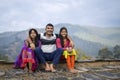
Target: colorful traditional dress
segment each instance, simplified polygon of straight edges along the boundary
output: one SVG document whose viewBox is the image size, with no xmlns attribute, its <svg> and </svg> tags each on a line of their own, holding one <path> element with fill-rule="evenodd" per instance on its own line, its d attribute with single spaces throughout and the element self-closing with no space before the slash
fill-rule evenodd
<svg viewBox="0 0 120 80">
<path fill-rule="evenodd" d="M 71 47 L 70 42 L 70 40 L 68 39 L 65 41 L 64 46 L 65 47 L 62 47 L 61 43 L 60 38 L 57 38 L 56 40 L 57 48 L 63 48 L 63 51 L 64 49 L 63 55 L 66 59 L 68 55 L 75 55 L 75 60 L 77 58 L 75 48 L 74 50 L 73 48 L 71 53 L 67 52 L 67 48 L 70 47 Z"/>
<path fill-rule="evenodd" d="M 65 40 L 63 45 L 62 47 L 60 38 L 57 38 L 56 40 L 57 48 L 63 48 L 64 52 L 63 53 L 64 58 L 65 57 L 68 67 L 68 69 L 74 69 L 74 64 L 77 57 L 75 49 L 72 49 L 72 52 L 68 52 L 67 49 L 67 48 L 72 47 L 70 44 L 70 40 L 68 39 Z"/>
<path fill-rule="evenodd" d="M 26 67 L 27 63 L 30 63 L 28 62 L 32 63 L 32 67 L 31 70 L 34 71 L 35 71 L 36 67 L 37 67 L 38 63 L 37 59 L 34 53 L 34 49 L 33 51 L 29 46 L 30 45 L 25 43 L 27 42 L 24 42 L 24 44 L 19 55 L 18 56 L 15 62 L 14 68 L 15 67 L 16 68 L 20 68 L 24 69 Z M 36 47 L 40 47 L 40 41 L 38 41 Z"/>
</svg>

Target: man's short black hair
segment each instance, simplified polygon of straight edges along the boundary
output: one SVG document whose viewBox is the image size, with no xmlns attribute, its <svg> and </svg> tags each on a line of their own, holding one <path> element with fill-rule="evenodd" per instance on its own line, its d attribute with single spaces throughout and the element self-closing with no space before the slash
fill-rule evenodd
<svg viewBox="0 0 120 80">
<path fill-rule="evenodd" d="M 47 29 L 47 26 L 52 26 L 54 29 L 54 26 L 50 23 L 49 22 L 46 26 Z"/>
</svg>

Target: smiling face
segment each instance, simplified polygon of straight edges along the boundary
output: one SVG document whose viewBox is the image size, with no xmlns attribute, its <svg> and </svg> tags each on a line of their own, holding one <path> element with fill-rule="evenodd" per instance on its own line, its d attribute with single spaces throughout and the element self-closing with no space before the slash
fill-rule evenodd
<svg viewBox="0 0 120 80">
<path fill-rule="evenodd" d="M 64 38 L 66 38 L 68 34 L 66 29 L 62 29 L 60 33 L 60 35 Z"/>
<path fill-rule="evenodd" d="M 47 35 L 52 35 L 54 30 L 53 26 L 46 26 L 46 29 L 45 30 Z"/>
<path fill-rule="evenodd" d="M 33 39 L 35 39 L 36 35 L 35 31 L 33 29 L 30 34 L 30 37 Z"/>
</svg>

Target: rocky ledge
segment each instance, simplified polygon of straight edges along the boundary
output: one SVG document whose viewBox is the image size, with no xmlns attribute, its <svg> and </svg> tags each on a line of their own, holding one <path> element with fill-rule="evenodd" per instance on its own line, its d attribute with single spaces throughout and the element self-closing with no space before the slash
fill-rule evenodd
<svg viewBox="0 0 120 80">
<path fill-rule="evenodd" d="M 81 71 L 82 72 L 76 73 L 78 74 L 73 74 L 68 71 L 66 67 L 66 63 L 60 63 L 60 64 L 56 66 L 57 72 L 54 73 L 50 72 L 45 72 L 42 65 L 40 65 L 40 69 L 39 67 L 36 72 L 32 73 L 28 73 L 26 68 L 25 70 L 11 68 L 13 67 L 13 64 L 11 63 L 0 63 L 0 80 L 120 80 L 120 61 L 96 61 L 98 62 L 90 61 L 86 61 L 84 62 L 76 62 L 75 67 L 77 69 Z"/>
</svg>

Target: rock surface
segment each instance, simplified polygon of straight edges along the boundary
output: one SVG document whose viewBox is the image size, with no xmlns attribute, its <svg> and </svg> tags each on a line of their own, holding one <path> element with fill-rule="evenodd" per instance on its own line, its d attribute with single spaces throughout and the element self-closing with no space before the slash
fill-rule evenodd
<svg viewBox="0 0 120 80">
<path fill-rule="evenodd" d="M 26 68 L 25 70 L 20 69 L 16 69 L 12 68 L 13 64 L 5 65 L 7 64 L 0 64 L 0 80 L 120 80 L 120 64 L 110 64 L 98 66 L 94 65 L 95 66 L 84 65 L 83 67 L 82 63 L 77 63 L 75 67 L 75 68 L 79 70 L 83 70 L 84 71 L 76 74 L 73 74 L 68 71 L 66 67 L 66 64 L 61 64 L 57 66 L 56 65 L 57 72 L 54 73 L 50 72 L 45 72 L 42 67 L 38 69 L 37 70 L 36 72 L 32 73 L 28 73 Z"/>
</svg>

